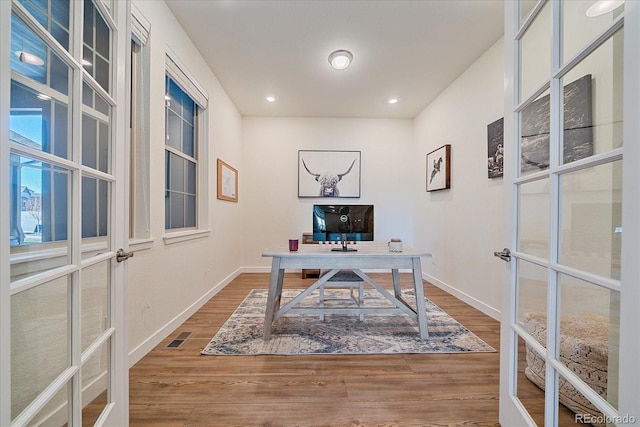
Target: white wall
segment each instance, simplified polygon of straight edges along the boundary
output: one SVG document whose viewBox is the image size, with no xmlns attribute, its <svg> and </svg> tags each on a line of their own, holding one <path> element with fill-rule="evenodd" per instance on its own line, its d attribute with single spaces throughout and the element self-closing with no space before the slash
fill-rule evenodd
<svg viewBox="0 0 640 427">
<path fill-rule="evenodd" d="M 502 226 L 503 216 L 503 178 L 487 179 L 487 125 L 503 116 L 503 40 L 500 39 L 419 115 L 415 118 L 415 152 L 410 162 L 417 173 L 413 178 L 415 203 L 415 246 L 430 250 L 435 258 L 422 262 L 426 279 L 473 305 L 495 318 L 499 318 L 502 263 L 492 253 L 504 247 Z M 445 144 L 451 144 L 451 189 L 426 193 L 426 154 Z"/>
<path fill-rule="evenodd" d="M 413 120 L 388 119 L 276 118 L 244 117 L 242 131 L 243 145 L 243 167 L 239 174 L 240 189 L 239 197 L 242 201 L 244 248 L 243 265 L 263 270 L 270 265 L 270 260 L 260 257 L 264 248 L 286 245 L 288 238 L 300 238 L 303 232 L 311 231 L 312 225 L 311 208 L 314 203 L 341 202 L 353 204 L 373 204 L 375 208 L 375 241 L 385 242 L 392 237 L 399 237 L 409 245 L 413 245 L 413 182 L 415 174 L 407 160 L 413 157 Z M 327 199 L 317 198 L 299 199 L 297 183 L 298 165 L 298 150 L 352 150 L 361 151 L 361 198 Z"/>
<path fill-rule="evenodd" d="M 216 158 L 220 158 L 239 170 L 243 169 L 241 143 L 241 116 L 216 78 L 173 16 L 164 2 L 134 1 L 137 7 L 151 24 L 149 45 L 151 50 L 150 121 L 150 171 L 151 177 L 150 200 L 151 234 L 153 241 L 151 249 L 137 252 L 129 262 L 129 341 L 133 362 L 142 356 L 186 317 L 195 304 L 215 292 L 216 287 L 225 283 L 242 265 L 242 247 L 238 237 L 242 233 L 240 212 L 242 204 L 216 200 Z M 165 52 L 168 45 L 209 96 L 208 163 L 209 186 L 208 196 L 208 221 L 212 233 L 208 237 L 167 245 L 164 241 L 164 121 Z"/>
</svg>

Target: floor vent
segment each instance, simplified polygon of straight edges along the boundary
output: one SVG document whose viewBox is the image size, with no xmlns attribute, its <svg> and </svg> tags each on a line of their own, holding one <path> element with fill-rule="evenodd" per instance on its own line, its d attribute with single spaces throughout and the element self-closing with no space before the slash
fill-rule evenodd
<svg viewBox="0 0 640 427">
<path fill-rule="evenodd" d="M 179 348 L 192 334 L 192 332 L 181 332 L 178 336 L 167 345 L 166 348 L 170 348 L 172 349 Z"/>
</svg>

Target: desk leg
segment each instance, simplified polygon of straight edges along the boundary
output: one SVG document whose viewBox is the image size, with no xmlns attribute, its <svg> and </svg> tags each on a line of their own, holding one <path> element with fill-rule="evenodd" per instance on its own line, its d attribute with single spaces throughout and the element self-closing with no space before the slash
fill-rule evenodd
<svg viewBox="0 0 640 427">
<path fill-rule="evenodd" d="M 272 325 L 274 314 L 279 306 L 280 302 L 283 284 L 284 270 L 279 268 L 281 259 L 278 257 L 273 257 L 272 264 L 266 310 L 263 333 L 263 340 L 269 340 L 271 336 Z"/>
<path fill-rule="evenodd" d="M 420 336 L 422 340 L 428 339 L 428 329 L 426 313 L 426 306 L 424 296 L 424 290 L 421 272 L 421 262 L 419 257 L 412 258 L 413 266 L 413 275 L 416 304 L 416 308 L 418 320 Z"/>
<path fill-rule="evenodd" d="M 401 293 L 400 278 L 398 269 L 392 269 L 392 273 L 394 292 L 396 298 L 400 298 L 402 296 Z"/>
</svg>

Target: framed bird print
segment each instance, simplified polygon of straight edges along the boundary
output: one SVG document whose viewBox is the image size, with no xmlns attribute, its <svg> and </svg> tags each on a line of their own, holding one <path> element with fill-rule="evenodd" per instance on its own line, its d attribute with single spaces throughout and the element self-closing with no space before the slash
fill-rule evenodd
<svg viewBox="0 0 640 427">
<path fill-rule="evenodd" d="M 426 159 L 426 192 L 449 189 L 450 185 L 451 157 L 451 145 L 447 144 L 427 154 Z"/>
</svg>

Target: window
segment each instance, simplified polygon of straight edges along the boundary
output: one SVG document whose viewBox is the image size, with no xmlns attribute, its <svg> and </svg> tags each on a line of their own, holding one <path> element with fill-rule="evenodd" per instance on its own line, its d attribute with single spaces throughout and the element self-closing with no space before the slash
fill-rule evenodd
<svg viewBox="0 0 640 427">
<path fill-rule="evenodd" d="M 178 230 L 203 228 L 205 220 L 203 207 L 205 203 L 202 199 L 206 193 L 203 187 L 206 181 L 206 168 L 204 164 L 206 145 L 204 138 L 204 111 L 207 105 L 207 96 L 197 83 L 184 71 L 184 67 L 176 60 L 175 56 L 167 54 L 167 72 L 165 84 L 165 229 L 174 231 Z"/>
<path fill-rule="evenodd" d="M 196 174 L 197 170 L 196 135 L 195 129 L 196 121 L 196 103 L 167 75 L 166 82 L 166 158 L 165 229 L 172 229 L 197 226 L 196 197 Z"/>
<path fill-rule="evenodd" d="M 150 185 L 149 162 L 149 95 L 150 53 L 147 44 L 150 29 L 150 25 L 136 7 L 132 4 L 132 14 L 131 29 L 132 33 L 131 48 L 131 94 L 130 117 L 130 159 L 129 232 L 130 244 L 143 244 L 145 239 L 150 239 L 150 212 L 149 189 Z"/>
</svg>

